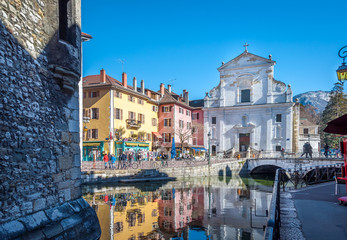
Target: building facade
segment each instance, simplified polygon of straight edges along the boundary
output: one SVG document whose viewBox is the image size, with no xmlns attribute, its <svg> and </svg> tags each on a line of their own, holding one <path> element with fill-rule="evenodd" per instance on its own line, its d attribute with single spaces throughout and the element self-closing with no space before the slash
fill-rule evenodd
<svg viewBox="0 0 347 240">
<path fill-rule="evenodd" d="M 293 135 L 293 112 L 292 91 L 290 87 L 274 78 L 274 67 L 276 62 L 272 60 L 270 55 L 268 59 L 252 54 L 245 50 L 242 54 L 218 68 L 220 75 L 220 83 L 208 93 L 204 99 L 204 105 L 205 147 L 211 146 L 211 154 L 215 155 L 227 152 L 234 154 L 252 154 L 277 155 L 282 148 L 288 151 L 292 151 Z"/>
<path fill-rule="evenodd" d="M 102 69 L 99 75 L 92 75 L 84 77 L 83 82 L 83 116 L 87 120 L 85 124 L 84 145 L 84 160 L 92 160 L 90 156 L 96 156 L 99 160 L 102 156 L 102 152 L 110 152 L 118 157 L 122 151 L 146 151 L 153 150 L 152 142 L 157 142 L 158 135 L 158 108 L 159 94 L 144 87 L 144 81 L 141 79 L 141 87 L 137 87 L 137 81 L 134 76 L 132 86 L 128 85 L 127 74 L 123 73 L 121 82 L 110 76 Z"/>
<path fill-rule="evenodd" d="M 171 87 L 169 84 L 167 89 L 165 89 L 164 84 L 161 84 L 159 92 L 162 96 L 159 103 L 159 133 L 162 137 L 161 149 L 159 150 L 167 154 L 167 153 L 171 151 L 173 137 L 175 141 L 175 146 L 177 150 L 178 154 L 183 153 L 188 153 L 192 143 L 192 107 L 189 106 L 189 94 L 185 89 L 181 96 L 171 91 Z"/>
<path fill-rule="evenodd" d="M 37 1 L 23 0 L 21 1 L 0 1 L 0 78 L 1 92 L 0 113 L 1 117 L 0 124 L 1 147 L 0 152 L 0 176 L 1 180 L 0 195 L 0 239 L 61 239 L 65 238 L 96 239 L 100 237 L 101 231 L 95 212 L 81 196 L 80 142 L 79 113 L 79 96 L 78 85 L 81 74 L 81 31 L 80 0 L 43 0 Z"/>
</svg>

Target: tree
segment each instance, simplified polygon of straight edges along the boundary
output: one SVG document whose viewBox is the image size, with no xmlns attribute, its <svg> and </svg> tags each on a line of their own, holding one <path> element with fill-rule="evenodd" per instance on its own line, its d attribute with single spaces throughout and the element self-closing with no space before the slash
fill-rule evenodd
<svg viewBox="0 0 347 240">
<path fill-rule="evenodd" d="M 200 130 L 204 129 L 203 128 L 203 125 L 198 123 L 194 123 L 192 127 L 189 128 L 185 127 L 180 128 L 176 129 L 175 135 L 177 136 L 181 145 L 182 150 L 183 150 L 184 144 L 189 141 L 190 138 L 197 132 L 204 132 Z"/>
<path fill-rule="evenodd" d="M 310 104 L 304 105 L 300 104 L 300 118 L 306 118 L 308 121 L 312 123 L 319 124 L 321 116 L 321 115 L 317 113 L 317 108 L 313 106 Z"/>
<path fill-rule="evenodd" d="M 121 126 L 122 127 L 120 127 L 117 129 L 115 129 L 115 135 L 117 140 L 121 140 L 123 135 L 124 135 L 126 131 L 125 132 L 125 128 Z"/>
<path fill-rule="evenodd" d="M 323 132 L 324 128 L 326 127 L 328 122 L 341 116 L 347 113 L 347 100 L 345 96 L 343 91 L 344 89 L 344 83 L 340 81 L 339 81 L 335 83 L 333 88 L 329 94 L 330 98 L 327 105 L 322 114 L 322 116 L 319 126 L 320 124 L 320 134 L 321 140 L 323 144 L 327 144 L 331 147 L 338 147 L 339 145 L 339 139 L 333 134 L 331 134 Z"/>
</svg>

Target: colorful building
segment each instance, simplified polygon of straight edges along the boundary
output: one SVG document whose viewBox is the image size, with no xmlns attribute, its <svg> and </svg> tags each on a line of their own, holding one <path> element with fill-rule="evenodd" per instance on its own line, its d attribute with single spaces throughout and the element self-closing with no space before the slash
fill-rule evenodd
<svg viewBox="0 0 347 240">
<path fill-rule="evenodd" d="M 147 151 L 152 150 L 152 141 L 157 142 L 159 137 L 158 130 L 158 106 L 160 94 L 145 88 L 143 79 L 141 82 L 141 87 L 137 87 L 137 81 L 135 77 L 133 79 L 133 86 L 127 85 L 127 74 L 123 72 L 121 82 L 110 76 L 102 69 L 99 75 L 91 75 L 83 78 L 83 108 L 84 130 L 83 154 L 84 160 L 92 160 L 94 156 L 100 160 L 103 152 L 110 152 L 119 156 L 119 152 L 115 152 L 115 148 L 116 141 L 123 141 L 128 143 L 135 142 L 141 142 L 143 151 Z M 130 148 L 126 149 L 130 151 L 135 151 L 136 149 Z"/>
<path fill-rule="evenodd" d="M 192 111 L 192 123 L 193 127 L 192 142 L 192 146 L 191 148 L 194 155 L 195 156 L 204 156 L 207 150 L 204 147 L 204 113 L 202 109 L 203 109 L 204 105 L 204 99 L 201 99 L 197 100 L 189 101 L 189 105 L 193 108 Z"/>
<path fill-rule="evenodd" d="M 175 145 L 178 153 L 182 152 L 188 152 L 191 146 L 192 142 L 192 107 L 189 106 L 189 96 L 187 91 L 183 89 L 183 95 L 179 95 L 171 91 L 171 85 L 168 85 L 168 87 L 166 90 L 163 83 L 160 86 L 160 93 L 162 97 L 159 103 L 159 132 L 162 137 L 162 142 L 160 151 L 168 153 L 171 149 L 172 145 L 172 139 L 175 138 Z"/>
</svg>

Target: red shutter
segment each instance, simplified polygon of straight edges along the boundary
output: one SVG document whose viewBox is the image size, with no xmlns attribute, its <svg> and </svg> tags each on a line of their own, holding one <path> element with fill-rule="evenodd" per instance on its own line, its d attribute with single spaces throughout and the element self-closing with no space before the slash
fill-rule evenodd
<svg viewBox="0 0 347 240">
<path fill-rule="evenodd" d="M 123 120 L 123 111 L 124 110 L 120 109 L 120 120 Z"/>
</svg>

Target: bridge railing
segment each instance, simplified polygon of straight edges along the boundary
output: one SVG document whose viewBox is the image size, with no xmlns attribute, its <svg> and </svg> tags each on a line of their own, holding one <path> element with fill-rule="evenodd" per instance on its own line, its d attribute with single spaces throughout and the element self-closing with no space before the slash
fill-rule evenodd
<svg viewBox="0 0 347 240">
<path fill-rule="evenodd" d="M 277 169 L 273 186 L 273 191 L 271 201 L 267 223 L 264 235 L 264 240 L 267 240 L 280 239 L 280 185 L 284 178 L 284 170 L 282 169 Z"/>
</svg>

